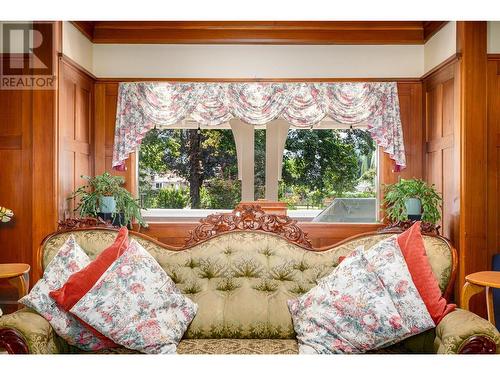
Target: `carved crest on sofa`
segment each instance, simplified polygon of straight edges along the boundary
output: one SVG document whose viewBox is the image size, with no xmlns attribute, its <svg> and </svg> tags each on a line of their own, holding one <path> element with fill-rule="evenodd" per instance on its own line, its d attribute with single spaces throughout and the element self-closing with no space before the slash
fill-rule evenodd
<svg viewBox="0 0 500 375">
<path fill-rule="evenodd" d="M 238 207 L 230 213 L 216 214 L 212 214 L 201 220 L 199 225 L 194 229 L 189 232 L 189 236 L 184 246 L 191 246 L 199 243 L 226 232 L 244 230 L 261 231 L 274 234 L 282 237 L 291 242 L 308 249 L 312 249 L 312 245 L 308 237 L 297 224 L 296 220 L 284 215 L 269 214 L 264 212 L 259 205 L 243 205 Z"/>
<path fill-rule="evenodd" d="M 76 229 L 81 228 L 93 228 L 97 227 L 110 228 L 115 228 L 117 227 L 110 223 L 112 222 L 106 221 L 99 217 L 95 218 L 91 217 L 87 217 L 83 218 L 69 218 L 58 222 L 58 231 L 63 231 Z"/>
</svg>

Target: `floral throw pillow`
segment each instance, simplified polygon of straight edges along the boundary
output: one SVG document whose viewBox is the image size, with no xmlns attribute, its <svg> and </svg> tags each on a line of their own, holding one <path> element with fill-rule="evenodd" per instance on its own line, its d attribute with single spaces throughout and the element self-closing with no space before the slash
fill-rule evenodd
<svg viewBox="0 0 500 375">
<path fill-rule="evenodd" d="M 71 314 L 61 309 L 54 300 L 49 297 L 49 293 L 54 290 L 58 289 L 66 283 L 71 274 L 80 270 L 90 263 L 90 259 L 76 242 L 72 234 L 62 246 L 46 268 L 42 277 L 34 286 L 28 295 L 21 298 L 19 302 L 33 309 L 46 319 L 47 319 L 57 334 L 70 344 L 86 351 L 94 351 L 106 347 L 105 343 L 97 337 Z"/>
<path fill-rule="evenodd" d="M 69 311 L 115 342 L 128 348 L 150 354 L 165 353 L 175 353 L 178 344 L 197 311 L 197 305 L 189 299 L 181 294 L 173 282 L 153 257 L 136 241 L 132 240 L 127 250 L 115 261 L 111 265 L 92 288 Z"/>
<path fill-rule="evenodd" d="M 338 266 L 332 274 L 320 280 L 318 285 L 305 294 L 288 302 L 301 353 L 360 353 L 391 345 L 406 338 L 434 327 L 434 323 L 427 310 L 414 284 L 398 245 L 396 235 L 378 243 L 366 251 L 358 248 Z"/>
</svg>

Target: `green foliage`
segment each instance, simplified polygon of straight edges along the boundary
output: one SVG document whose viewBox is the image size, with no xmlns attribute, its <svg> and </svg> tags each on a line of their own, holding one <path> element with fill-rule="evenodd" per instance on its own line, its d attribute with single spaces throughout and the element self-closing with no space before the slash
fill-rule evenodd
<svg viewBox="0 0 500 375">
<path fill-rule="evenodd" d="M 192 129 L 167 129 L 163 130 L 151 130 L 142 141 L 139 153 L 139 190 L 145 204 L 152 204 L 151 196 L 155 194 L 151 189 L 151 182 L 154 175 L 170 172 L 186 179 L 189 183 L 189 193 L 192 208 L 200 208 L 201 204 L 199 197 L 202 193 L 204 181 L 214 178 L 236 180 L 238 172 L 237 170 L 236 149 L 231 129 L 200 130 Z M 224 207 L 230 203 L 224 203 Z"/>
<path fill-rule="evenodd" d="M 114 196 L 116 203 L 116 209 L 112 216 L 114 219 L 118 213 L 123 215 L 124 223 L 122 223 L 127 225 L 135 218 L 140 226 L 148 227 L 142 217 L 140 205 L 137 200 L 133 198 L 129 191 L 122 187 L 125 181 L 123 177 L 117 176 L 113 176 L 106 172 L 102 175 L 92 177 L 88 176 L 80 176 L 87 181 L 87 184 L 77 189 L 68 199 L 75 199 L 79 201 L 75 210 L 79 212 L 80 217 L 96 217 L 99 212 L 99 203 L 102 196 Z"/>
<path fill-rule="evenodd" d="M 407 220 L 408 218 L 405 204 L 407 199 L 412 198 L 416 198 L 420 199 L 422 206 L 422 221 L 435 224 L 441 219 L 440 208 L 442 199 L 434 188 L 434 185 L 430 186 L 422 180 L 418 179 L 410 179 L 408 180 L 402 179 L 394 184 L 386 186 L 383 203 L 387 217 L 394 222 Z"/>
<path fill-rule="evenodd" d="M 120 176 L 114 176 L 106 172 L 103 174 L 95 177 L 83 176 L 82 177 L 87 180 L 90 188 L 97 194 L 104 196 L 113 196 L 121 192 L 122 187 L 121 186 L 125 183 L 125 179 Z"/>
<path fill-rule="evenodd" d="M 170 208 L 179 209 L 187 207 L 189 200 L 189 192 L 187 188 L 180 188 L 171 187 L 167 188 L 164 188 L 159 191 L 156 197 L 156 201 L 155 207 L 160 208 Z"/>
<path fill-rule="evenodd" d="M 367 170 L 361 175 L 362 176 L 358 179 L 361 181 L 373 184 L 377 174 L 375 168 L 372 168 Z"/>
<path fill-rule="evenodd" d="M 353 191 L 359 182 L 363 172 L 367 171 L 374 161 L 375 144 L 368 132 L 358 129 L 345 131 L 341 130 L 301 130 L 291 129 L 286 140 L 282 174 L 283 179 L 280 190 L 280 200 L 290 202 L 289 208 L 293 208 L 300 204 L 315 207 L 323 207 L 325 199 L 340 196 L 347 192 Z M 372 173 L 376 174 L 374 168 Z"/>
<path fill-rule="evenodd" d="M 376 187 L 376 181 L 377 173 L 375 168 L 371 168 L 364 171 L 358 181 L 359 182 L 358 189 L 362 190 L 363 192 L 368 194 L 372 197 L 375 197 Z"/>
<path fill-rule="evenodd" d="M 235 180 L 216 178 L 205 181 L 205 182 L 201 190 L 201 207 L 207 209 L 233 209 L 241 200 L 241 184 L 239 180 Z"/>
</svg>

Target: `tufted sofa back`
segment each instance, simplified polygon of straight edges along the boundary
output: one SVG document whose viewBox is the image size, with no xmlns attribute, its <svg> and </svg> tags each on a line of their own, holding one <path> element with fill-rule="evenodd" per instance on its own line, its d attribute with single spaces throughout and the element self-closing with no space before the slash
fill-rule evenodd
<svg viewBox="0 0 500 375">
<path fill-rule="evenodd" d="M 294 333 L 291 319 L 286 301 L 307 291 L 316 285 L 317 280 L 327 275 L 338 265 L 339 257 L 347 255 L 357 247 L 363 245 L 367 248 L 391 234 L 373 234 L 355 238 L 342 244 L 323 251 L 307 250 L 273 234 L 251 230 L 229 232 L 215 237 L 185 250 L 177 251 L 169 250 L 146 238 L 130 233 L 134 238 L 151 253 L 177 285 L 181 291 L 199 305 L 198 313 L 186 333 L 185 338 L 294 338 Z M 117 231 L 105 229 L 88 229 L 54 234 L 42 246 L 42 269 L 46 267 L 70 234 L 74 235 L 78 243 L 92 259 L 113 242 Z M 452 250 L 444 238 L 424 236 L 427 254 L 442 291 L 447 287 L 452 272 Z"/>
</svg>

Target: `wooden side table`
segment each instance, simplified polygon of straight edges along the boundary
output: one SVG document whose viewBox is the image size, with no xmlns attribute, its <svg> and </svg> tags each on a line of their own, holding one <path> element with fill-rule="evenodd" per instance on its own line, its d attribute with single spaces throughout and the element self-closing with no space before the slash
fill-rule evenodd
<svg viewBox="0 0 500 375">
<path fill-rule="evenodd" d="M 30 265 L 26 264 L 16 263 L 10 264 L 0 264 L 0 279 L 7 279 L 9 283 L 17 288 L 18 292 L 18 298 L 20 299 L 28 293 L 29 287 L 29 277 Z"/>
<path fill-rule="evenodd" d="M 488 319 L 495 326 L 495 320 L 493 302 L 493 288 L 500 288 L 500 272 L 490 271 L 484 271 L 471 274 L 465 277 L 466 281 L 462 290 L 461 303 L 461 308 L 468 310 L 470 298 L 474 295 L 486 290 L 486 299 Z"/>
</svg>

